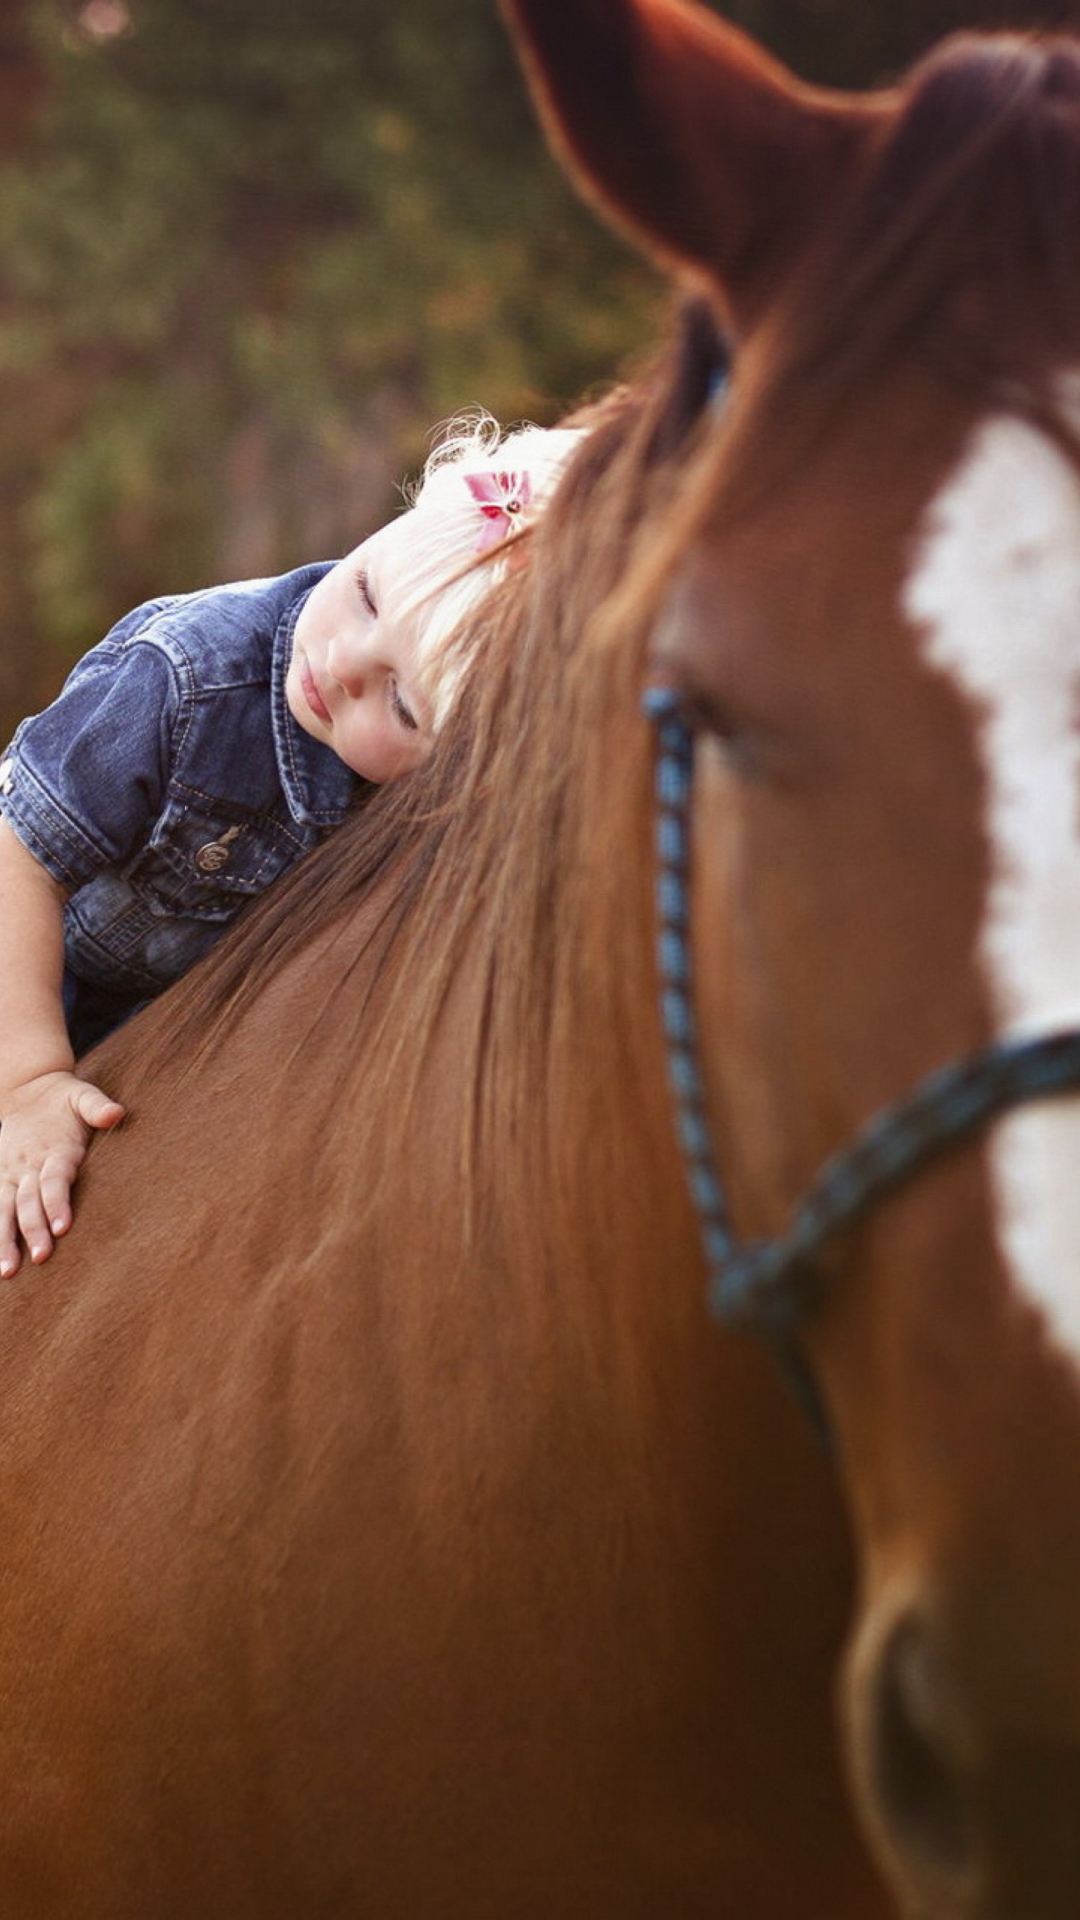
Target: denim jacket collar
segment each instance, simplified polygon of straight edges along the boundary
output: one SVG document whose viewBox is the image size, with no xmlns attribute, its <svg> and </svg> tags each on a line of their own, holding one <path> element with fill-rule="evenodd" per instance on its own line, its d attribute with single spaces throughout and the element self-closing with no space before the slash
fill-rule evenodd
<svg viewBox="0 0 1080 1920">
<path fill-rule="evenodd" d="M 329 747 L 306 733 L 293 716 L 286 700 L 285 682 L 292 655 L 296 623 L 312 587 L 307 588 L 280 617 L 274 636 L 271 669 L 271 712 L 278 768 L 288 808 L 298 823 L 319 828 L 335 827 L 343 821 L 362 781 Z"/>
</svg>

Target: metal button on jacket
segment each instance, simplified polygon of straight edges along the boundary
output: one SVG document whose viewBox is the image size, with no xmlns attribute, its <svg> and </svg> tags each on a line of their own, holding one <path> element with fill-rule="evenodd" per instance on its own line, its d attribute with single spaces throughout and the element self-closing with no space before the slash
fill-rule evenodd
<svg viewBox="0 0 1080 1920">
<path fill-rule="evenodd" d="M 217 840 L 205 844 L 196 851 L 194 858 L 195 864 L 200 871 L 210 874 L 218 872 L 228 864 L 232 853 L 232 843 L 238 838 L 241 830 L 238 826 L 229 829 Z"/>
</svg>

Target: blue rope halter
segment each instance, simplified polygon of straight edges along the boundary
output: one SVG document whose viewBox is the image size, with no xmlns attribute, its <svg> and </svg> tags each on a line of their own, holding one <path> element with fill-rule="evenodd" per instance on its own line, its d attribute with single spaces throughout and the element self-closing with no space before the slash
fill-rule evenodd
<svg viewBox="0 0 1080 1920">
<path fill-rule="evenodd" d="M 1001 1043 L 935 1071 L 910 1094 L 867 1121 L 848 1146 L 826 1162 L 779 1238 L 742 1244 L 734 1233 L 711 1142 L 694 1015 L 689 899 L 690 809 L 694 753 L 693 735 L 680 716 L 679 695 L 669 688 L 648 690 L 644 710 L 657 726 L 656 774 L 659 942 L 662 1019 L 680 1137 L 692 1194 L 702 1224 L 712 1310 L 723 1323 L 788 1343 L 813 1302 L 817 1284 L 813 1263 L 827 1241 L 884 1195 L 910 1177 L 928 1158 L 963 1141 L 1004 1108 L 1080 1087 L 1080 1031 L 1069 1030 L 1026 1042 Z"/>
</svg>

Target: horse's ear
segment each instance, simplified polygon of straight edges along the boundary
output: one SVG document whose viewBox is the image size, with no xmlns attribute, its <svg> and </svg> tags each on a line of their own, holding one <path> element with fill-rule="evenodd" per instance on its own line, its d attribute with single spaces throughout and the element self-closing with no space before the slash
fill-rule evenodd
<svg viewBox="0 0 1080 1920">
<path fill-rule="evenodd" d="M 688 0 L 501 0 L 553 143 L 604 210 L 666 261 L 703 270 L 718 285 L 737 327 L 752 321 L 829 212 L 840 183 L 880 117 L 886 96 L 851 97 L 803 86 L 749 37 Z"/>
</svg>

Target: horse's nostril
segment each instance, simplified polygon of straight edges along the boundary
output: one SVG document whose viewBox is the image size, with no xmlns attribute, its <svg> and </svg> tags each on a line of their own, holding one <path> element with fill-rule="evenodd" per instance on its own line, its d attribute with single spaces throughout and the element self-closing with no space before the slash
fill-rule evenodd
<svg viewBox="0 0 1080 1920">
<path fill-rule="evenodd" d="M 868 1775 L 879 1821 L 883 1823 L 892 1845 L 912 1869 L 953 1884 L 971 1879 L 976 1865 L 975 1839 L 970 1805 L 961 1765 L 950 1751 L 933 1682 L 930 1650 L 920 1621 L 908 1615 L 895 1626 L 881 1653 L 869 1729 Z"/>
</svg>

